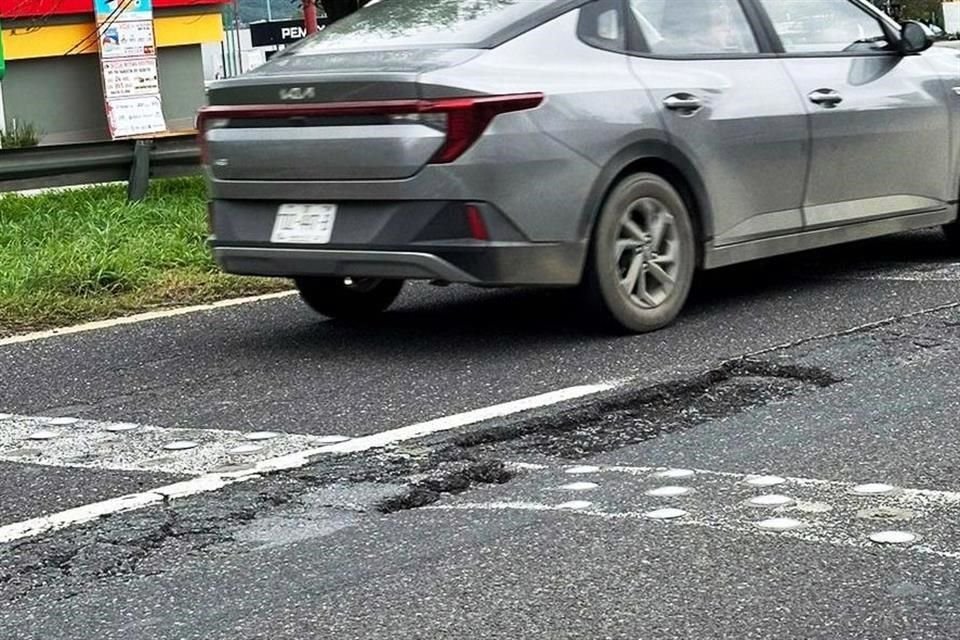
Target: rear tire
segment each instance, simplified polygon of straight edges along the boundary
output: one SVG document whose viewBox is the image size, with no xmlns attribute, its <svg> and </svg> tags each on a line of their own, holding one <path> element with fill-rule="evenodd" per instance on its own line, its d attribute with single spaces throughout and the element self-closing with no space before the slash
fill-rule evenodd
<svg viewBox="0 0 960 640">
<path fill-rule="evenodd" d="M 369 278 L 317 277 L 295 278 L 294 281 L 302 299 L 310 308 L 320 314 L 331 318 L 354 319 L 362 319 L 376 315 L 384 311 L 396 300 L 404 284 L 404 280 Z"/>
<path fill-rule="evenodd" d="M 942 229 L 948 241 L 955 250 L 960 250 L 960 220 L 949 224 L 943 225 Z"/>
<path fill-rule="evenodd" d="M 653 331 L 668 325 L 677 317 L 689 294 L 696 266 L 697 248 L 692 219 L 684 200 L 671 184 L 659 176 L 649 173 L 638 173 L 620 180 L 606 199 L 595 226 L 581 289 L 587 303 L 606 326 L 615 330 L 639 333 Z"/>
</svg>

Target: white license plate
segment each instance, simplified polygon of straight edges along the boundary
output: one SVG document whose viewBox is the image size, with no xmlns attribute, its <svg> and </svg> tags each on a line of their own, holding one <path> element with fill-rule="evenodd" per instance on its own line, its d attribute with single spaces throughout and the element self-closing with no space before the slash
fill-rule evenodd
<svg viewBox="0 0 960 640">
<path fill-rule="evenodd" d="M 337 211 L 337 206 L 332 204 L 283 204 L 278 208 L 270 242 L 277 243 L 325 244 L 330 242 Z"/>
</svg>

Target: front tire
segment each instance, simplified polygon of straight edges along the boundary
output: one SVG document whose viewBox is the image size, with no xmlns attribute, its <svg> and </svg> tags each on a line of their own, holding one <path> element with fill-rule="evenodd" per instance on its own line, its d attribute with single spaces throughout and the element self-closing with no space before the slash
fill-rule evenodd
<svg viewBox="0 0 960 640">
<path fill-rule="evenodd" d="M 652 173 L 638 173 L 622 179 L 614 188 L 603 205 L 594 230 L 583 282 L 581 286 L 590 306 L 607 326 L 636 333 L 654 331 L 667 325 L 675 319 L 684 305 L 689 294 L 695 270 L 697 253 L 696 238 L 690 213 L 682 197 L 668 181 Z"/>
<path fill-rule="evenodd" d="M 404 280 L 369 278 L 317 277 L 295 278 L 294 281 L 302 299 L 310 308 L 320 314 L 331 318 L 354 319 L 362 319 L 376 315 L 384 311 L 396 300 L 404 284 Z"/>
</svg>

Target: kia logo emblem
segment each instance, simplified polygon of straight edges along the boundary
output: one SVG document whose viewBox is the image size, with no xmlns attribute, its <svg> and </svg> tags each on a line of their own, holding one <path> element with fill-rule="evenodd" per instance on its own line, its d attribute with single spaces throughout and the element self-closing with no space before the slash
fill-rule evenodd
<svg viewBox="0 0 960 640">
<path fill-rule="evenodd" d="M 305 100 L 315 98 L 316 92 L 314 87 L 288 87 L 280 90 L 279 95 L 280 99 L 286 101 L 294 101 Z"/>
</svg>

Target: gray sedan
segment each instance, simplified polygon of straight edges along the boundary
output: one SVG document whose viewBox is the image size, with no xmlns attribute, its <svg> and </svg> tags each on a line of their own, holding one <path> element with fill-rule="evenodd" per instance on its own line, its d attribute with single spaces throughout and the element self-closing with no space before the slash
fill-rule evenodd
<svg viewBox="0 0 960 640">
<path fill-rule="evenodd" d="M 408 279 L 504 286 L 577 287 L 587 310 L 609 326 L 626 331 L 651 331 L 670 323 L 682 309 L 696 271 L 922 227 L 944 225 L 951 242 L 960 242 L 956 208 L 960 189 L 960 51 L 932 45 L 928 30 L 919 23 L 898 24 L 862 0 L 375 0 L 354 14 L 289 48 L 252 73 L 213 84 L 198 123 L 211 194 L 210 221 L 215 258 L 227 272 L 293 278 L 307 304 L 326 316 L 356 318 L 385 310 Z"/>
</svg>

